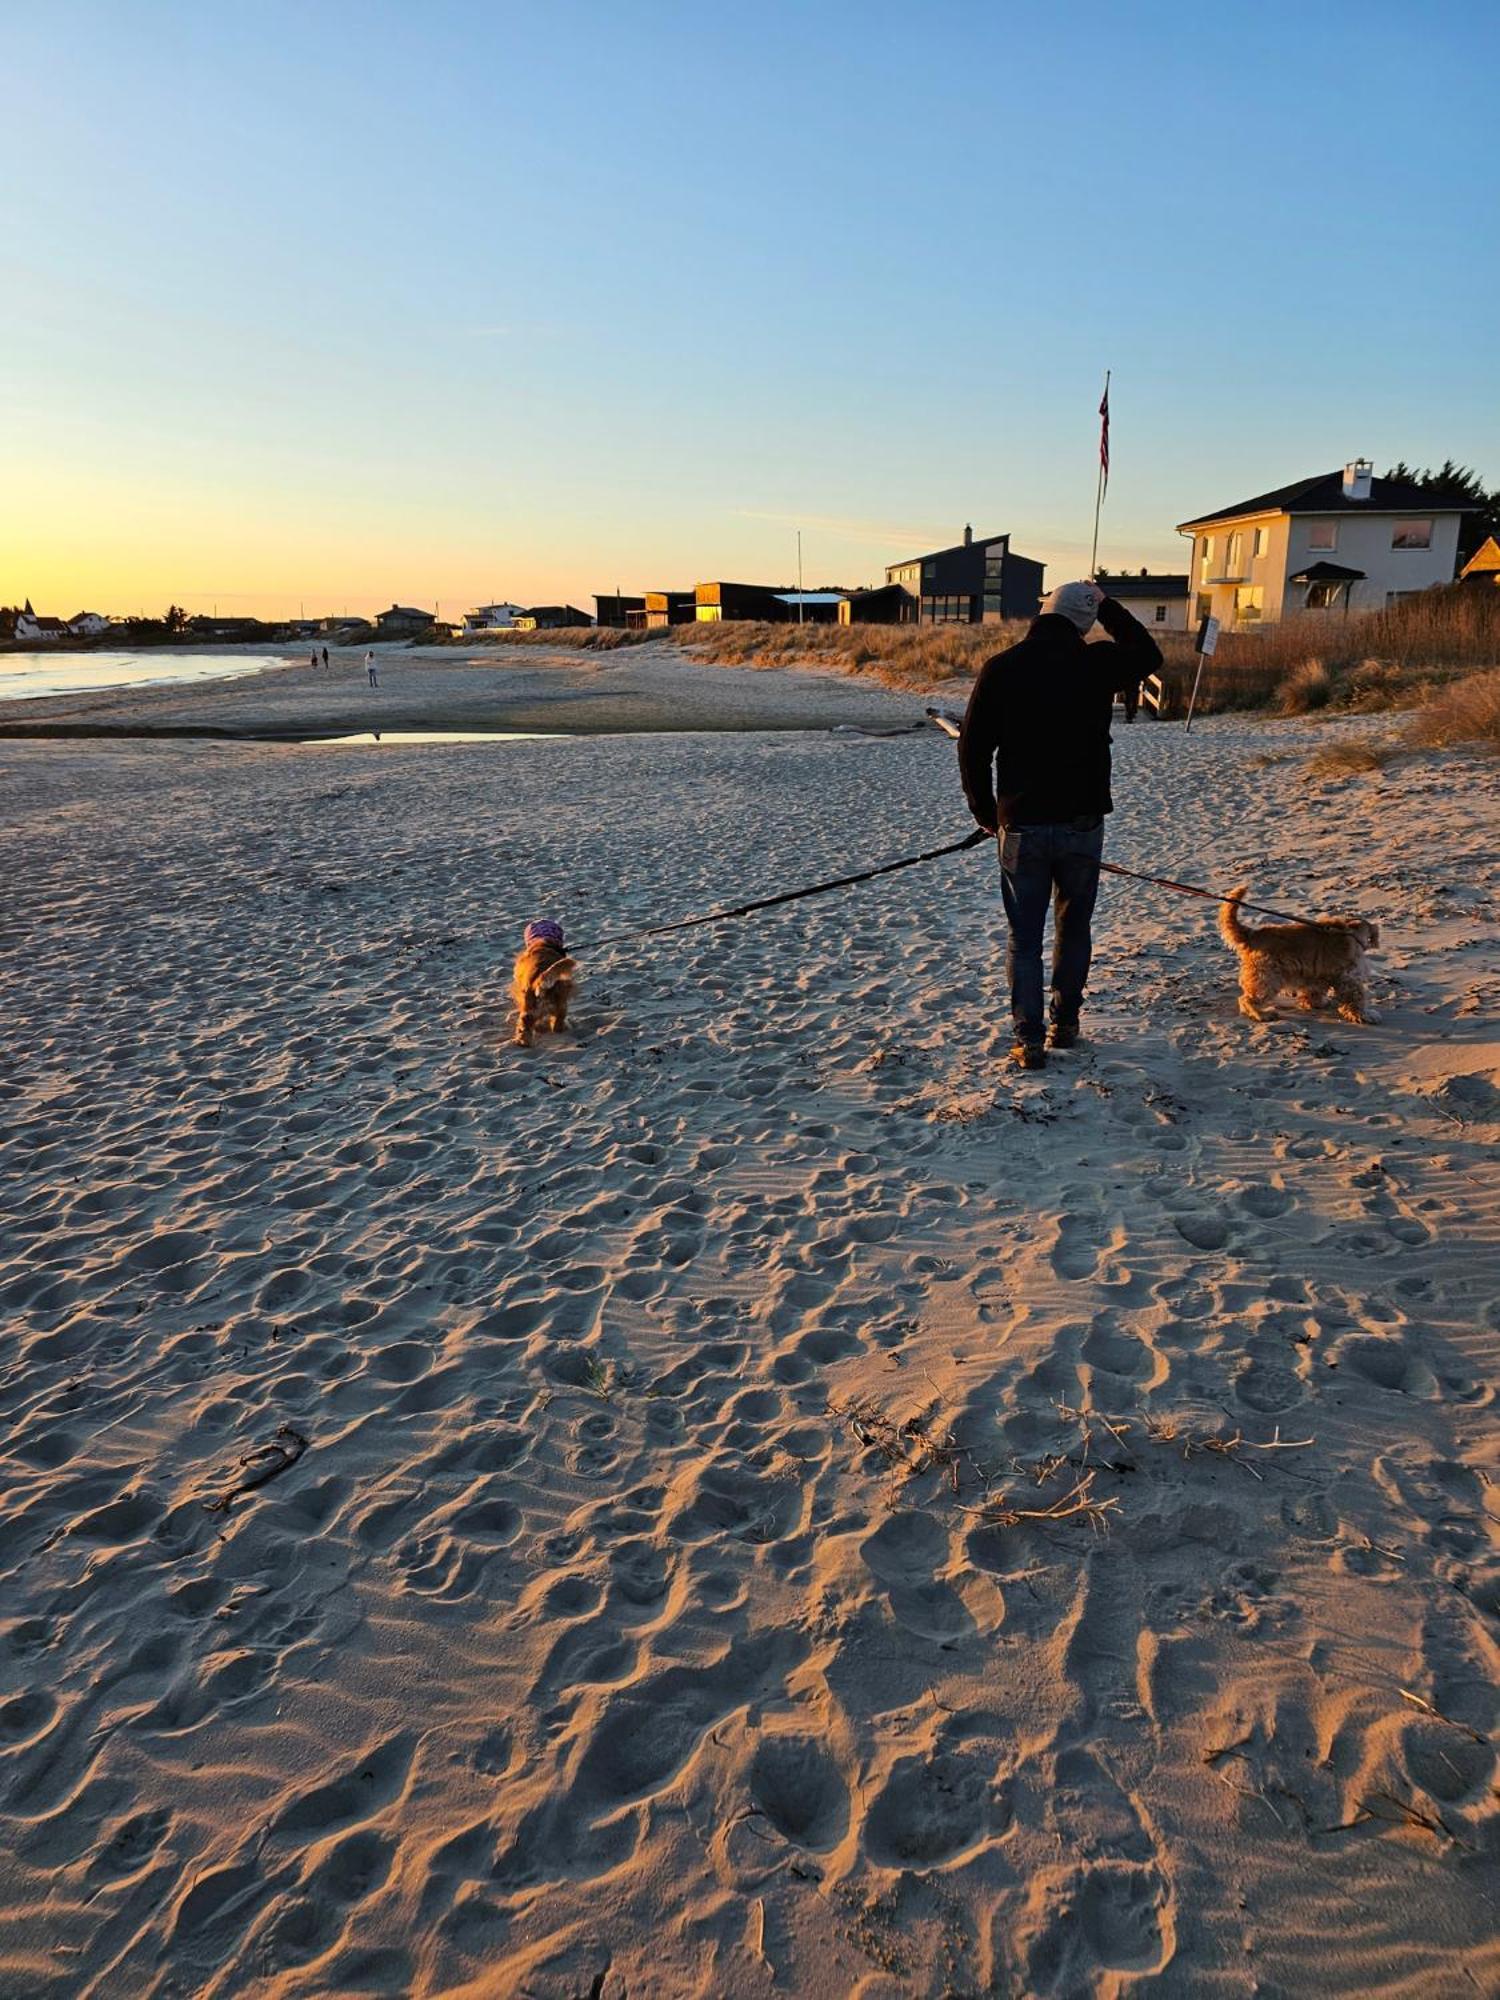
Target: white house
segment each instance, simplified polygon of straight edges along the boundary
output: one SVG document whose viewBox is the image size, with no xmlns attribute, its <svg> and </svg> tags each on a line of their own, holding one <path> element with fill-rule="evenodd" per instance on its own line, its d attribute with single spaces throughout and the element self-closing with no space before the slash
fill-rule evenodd
<svg viewBox="0 0 1500 2000">
<path fill-rule="evenodd" d="M 524 615 L 525 607 L 510 602 L 476 606 L 464 613 L 462 629 L 465 634 L 487 631 L 513 629 L 518 618 Z"/>
<path fill-rule="evenodd" d="M 1143 567 L 1138 573 L 1120 573 L 1098 572 L 1094 581 L 1110 596 L 1121 601 L 1139 621 L 1154 631 L 1183 631 L 1187 629 L 1190 598 L 1190 578 L 1185 574 L 1152 573 Z"/>
<path fill-rule="evenodd" d="M 1369 460 L 1356 460 L 1337 471 L 1313 477 L 1179 524 L 1178 532 L 1192 537 L 1193 618 L 1212 613 L 1226 630 L 1250 629 L 1298 614 L 1379 610 L 1403 596 L 1453 581 L 1461 519 L 1472 503 L 1442 497 L 1409 481 L 1375 478 Z"/>
<path fill-rule="evenodd" d="M 28 597 L 22 610 L 17 613 L 14 636 L 17 642 L 30 643 L 53 643 L 67 636 L 68 628 L 62 620 L 52 617 L 37 616 Z"/>
<path fill-rule="evenodd" d="M 74 615 L 67 623 L 67 630 L 73 636 L 79 638 L 94 638 L 102 636 L 109 630 L 111 621 L 106 615 L 88 611 L 84 611 Z"/>
</svg>

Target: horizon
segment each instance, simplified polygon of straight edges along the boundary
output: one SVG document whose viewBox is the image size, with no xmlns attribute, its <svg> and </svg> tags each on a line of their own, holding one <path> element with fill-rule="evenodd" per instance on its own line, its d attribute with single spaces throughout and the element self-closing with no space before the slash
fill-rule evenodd
<svg viewBox="0 0 1500 2000">
<path fill-rule="evenodd" d="M 881 583 L 886 565 L 960 540 L 965 522 L 1046 564 L 1049 586 L 1088 569 L 1103 371 L 1111 369 L 1112 463 L 1098 562 L 1113 571 L 1183 571 L 1179 519 L 1349 461 L 1463 462 L 1500 477 L 1500 413 L 1480 394 L 1500 293 L 1496 232 L 1469 142 L 1488 104 L 1470 8 L 1331 5 L 1313 17 L 1272 6 L 1299 34 L 1295 71 L 1269 31 L 1248 51 L 1233 26 L 1084 4 L 1061 19 L 1004 19 L 974 4 L 938 5 L 914 60 L 883 7 L 683 22 L 643 4 L 532 14 L 453 3 L 374 25 L 344 0 L 230 20 L 149 4 L 125 22 L 98 0 L 68 0 L 16 26 L 17 95 L 0 154 L 36 191 L 7 232 L 18 312 L 3 337 L 12 473 L 0 510 L 0 600 L 46 611 L 294 617 L 505 601 L 592 605 L 594 594 L 795 577 L 798 528 L 808 582 Z"/>
</svg>

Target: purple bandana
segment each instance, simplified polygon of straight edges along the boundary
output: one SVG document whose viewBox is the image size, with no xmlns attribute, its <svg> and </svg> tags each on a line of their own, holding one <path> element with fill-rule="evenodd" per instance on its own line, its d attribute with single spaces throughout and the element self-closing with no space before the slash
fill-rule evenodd
<svg viewBox="0 0 1500 2000">
<path fill-rule="evenodd" d="M 531 922 L 525 927 L 524 940 L 528 945 L 540 942 L 549 943 L 561 949 L 564 943 L 564 934 L 562 926 L 553 920 L 544 919 Z"/>
</svg>

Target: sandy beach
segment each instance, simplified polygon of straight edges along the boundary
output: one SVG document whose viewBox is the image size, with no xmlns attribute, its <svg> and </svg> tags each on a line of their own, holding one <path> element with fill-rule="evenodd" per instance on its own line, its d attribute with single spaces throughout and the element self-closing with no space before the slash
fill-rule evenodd
<svg viewBox="0 0 1500 2000">
<path fill-rule="evenodd" d="M 218 736 L 315 735 L 375 729 L 477 729 L 584 734 L 689 730 L 707 732 L 908 724 L 921 713 L 913 697 L 828 669 L 790 673 L 701 665 L 672 643 L 600 652 L 494 645 L 467 651 L 457 648 L 378 647 L 379 688 L 369 688 L 361 651 L 333 653 L 328 669 L 310 667 L 304 651 L 279 666 L 244 678 L 184 688 L 155 686 L 0 703 L 0 735 L 38 733 L 121 734 L 137 731 Z"/>
<path fill-rule="evenodd" d="M 1377 916 L 1379 1025 L 1242 1019 L 1210 906 L 1113 879 L 1102 896 L 1085 1047 L 1034 1077 L 1006 1073 L 997 867 L 988 849 L 745 921 L 591 951 L 589 941 L 895 857 L 968 830 L 949 741 L 857 733 L 915 721 L 921 699 L 835 678 L 707 670 L 646 650 L 509 669 L 384 657 L 378 708 L 354 670 L 25 704 L 0 723 L 271 732 L 394 725 L 654 732 L 424 748 L 140 740 L 0 743 L 4 1235 L 0 1247 L 0 1991 L 10 1999 L 327 1994 L 677 2000 L 765 1996 L 1421 1996 L 1500 1993 L 1500 1433 L 1500 1095 L 1494 761 L 1428 754 L 1360 779 L 1311 780 L 1308 754 L 1351 722 L 1119 727 L 1107 859 L 1308 911 Z M 523 923 L 559 916 L 584 967 L 572 1031 L 529 1052 L 508 1047 L 504 987 Z M 307 1447 L 278 1477 L 210 1511 L 279 1430 Z"/>
</svg>

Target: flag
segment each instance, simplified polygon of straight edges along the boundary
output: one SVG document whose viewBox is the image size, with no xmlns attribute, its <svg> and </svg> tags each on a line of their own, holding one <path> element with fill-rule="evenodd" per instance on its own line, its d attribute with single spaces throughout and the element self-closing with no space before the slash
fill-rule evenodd
<svg viewBox="0 0 1500 2000">
<path fill-rule="evenodd" d="M 1108 383 L 1106 383 L 1099 409 L 1101 420 L 1100 445 L 1099 449 L 1102 485 L 1102 490 L 1107 490 L 1110 465 L 1109 429 L 1110 423 Z"/>
</svg>

